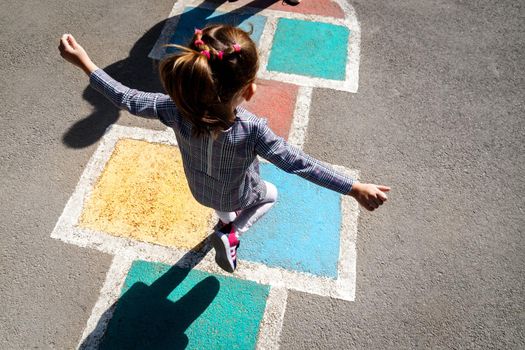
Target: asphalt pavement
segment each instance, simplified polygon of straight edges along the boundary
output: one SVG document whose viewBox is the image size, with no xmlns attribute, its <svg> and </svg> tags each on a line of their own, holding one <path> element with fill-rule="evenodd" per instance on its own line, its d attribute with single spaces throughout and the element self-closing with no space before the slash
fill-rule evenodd
<svg viewBox="0 0 525 350">
<path fill-rule="evenodd" d="M 375 213 L 361 212 L 358 224 L 356 301 L 349 302 L 290 291 L 281 338 L 281 349 L 514 349 L 525 348 L 524 277 L 524 157 L 524 38 L 523 3 L 514 1 L 356 1 L 351 1 L 361 25 L 361 48 L 359 88 L 356 94 L 314 88 L 305 151 L 328 162 L 359 170 L 363 180 L 392 186 L 389 202 Z M 148 55 L 173 5 L 173 0 L 139 1 L 68 1 L 24 2 L 7 0 L 0 15 L 2 55 L 0 70 L 0 98 L 3 102 L 0 155 L 2 203 L 0 241 L 0 349 L 71 349 L 77 345 L 111 263 L 111 256 L 54 240 L 49 236 L 106 126 L 115 123 L 163 130 L 161 123 L 134 118 L 119 112 L 91 90 L 83 73 L 62 61 L 57 49 L 59 35 L 69 32 L 75 35 L 97 64 L 127 84 L 140 89 L 162 91 Z"/>
</svg>

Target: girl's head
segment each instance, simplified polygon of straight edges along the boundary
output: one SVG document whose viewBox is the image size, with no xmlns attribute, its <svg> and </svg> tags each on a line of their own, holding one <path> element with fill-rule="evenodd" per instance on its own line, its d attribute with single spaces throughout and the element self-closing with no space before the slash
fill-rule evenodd
<svg viewBox="0 0 525 350">
<path fill-rule="evenodd" d="M 235 119 L 234 108 L 244 99 L 248 99 L 253 95 L 255 88 L 254 82 L 258 68 L 258 56 L 255 44 L 250 38 L 248 34 L 240 29 L 227 25 L 213 25 L 200 30 L 196 30 L 189 47 L 178 47 L 181 52 L 166 59 L 160 64 L 160 76 L 165 89 L 177 106 L 181 115 L 192 123 L 194 135 L 200 135 L 209 131 L 216 132 L 229 128 Z"/>
</svg>

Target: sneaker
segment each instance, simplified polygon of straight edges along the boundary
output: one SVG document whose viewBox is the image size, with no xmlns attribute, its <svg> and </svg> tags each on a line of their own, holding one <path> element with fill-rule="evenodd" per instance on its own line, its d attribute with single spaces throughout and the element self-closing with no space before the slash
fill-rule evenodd
<svg viewBox="0 0 525 350">
<path fill-rule="evenodd" d="M 213 233 L 211 238 L 211 242 L 216 252 L 215 256 L 215 260 L 218 265 L 224 270 L 228 272 L 233 273 L 236 268 L 236 251 L 240 244 L 240 242 L 236 235 L 233 225 L 229 224 L 221 229 Z"/>
</svg>

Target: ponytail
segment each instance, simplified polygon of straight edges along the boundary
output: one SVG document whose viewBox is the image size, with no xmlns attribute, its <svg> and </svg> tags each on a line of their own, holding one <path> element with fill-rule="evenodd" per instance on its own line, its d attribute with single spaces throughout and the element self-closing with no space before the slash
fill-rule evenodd
<svg viewBox="0 0 525 350">
<path fill-rule="evenodd" d="M 160 77 L 164 87 L 177 106 L 182 116 L 192 124 L 192 132 L 194 136 L 199 136 L 209 133 L 215 134 L 230 127 L 235 118 L 232 102 L 246 86 L 253 82 L 258 68 L 258 58 L 255 45 L 247 33 L 239 29 L 225 25 L 215 25 L 196 32 L 189 47 L 175 46 L 179 49 L 178 53 L 163 60 L 160 65 Z"/>
</svg>

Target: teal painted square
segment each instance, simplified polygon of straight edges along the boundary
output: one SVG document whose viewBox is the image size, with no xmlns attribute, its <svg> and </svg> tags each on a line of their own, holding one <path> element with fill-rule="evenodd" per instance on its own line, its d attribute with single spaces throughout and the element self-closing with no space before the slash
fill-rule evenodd
<svg viewBox="0 0 525 350">
<path fill-rule="evenodd" d="M 234 278 L 209 274 L 201 271 L 184 269 L 159 263 L 140 261 L 134 261 L 129 271 L 116 307 L 101 343 L 100 349 L 255 349 L 259 329 L 269 292 L 269 286 Z"/>
<path fill-rule="evenodd" d="M 339 254 L 341 219 L 341 195 L 337 193 L 318 186 L 297 176 L 288 174 L 269 163 L 262 163 L 260 169 L 262 179 L 272 183 L 278 188 L 278 201 L 253 227 L 242 236 L 241 243 L 238 253 L 240 259 L 257 262 L 270 266 L 332 278 L 336 278 Z"/>
<path fill-rule="evenodd" d="M 180 16 L 175 32 L 170 40 L 170 44 L 176 44 L 186 46 L 194 35 L 195 28 L 203 28 L 209 24 L 217 24 L 217 23 L 233 25 L 251 33 L 250 36 L 255 43 L 258 44 L 266 22 L 266 17 L 260 15 L 256 15 L 232 13 L 226 13 L 203 8 L 193 7 L 186 7 L 184 11 Z M 177 50 L 174 48 L 168 48 L 167 52 L 171 53 Z"/>
<path fill-rule="evenodd" d="M 346 70 L 348 41 L 350 33 L 349 29 L 345 27 L 331 24 L 292 19 L 280 18 L 278 23 L 268 63 L 267 70 L 335 80 L 345 80 L 345 74 Z"/>
</svg>

